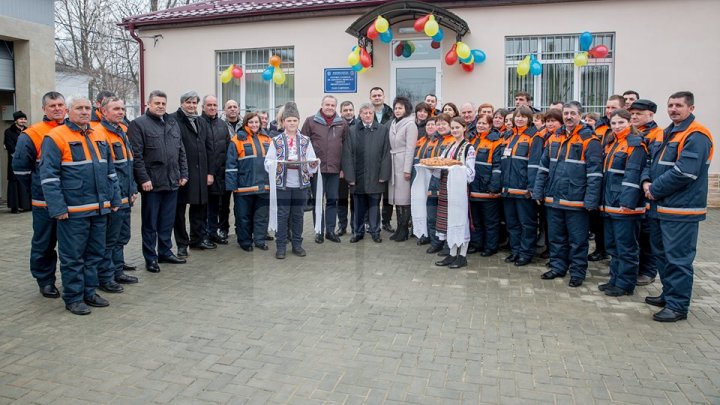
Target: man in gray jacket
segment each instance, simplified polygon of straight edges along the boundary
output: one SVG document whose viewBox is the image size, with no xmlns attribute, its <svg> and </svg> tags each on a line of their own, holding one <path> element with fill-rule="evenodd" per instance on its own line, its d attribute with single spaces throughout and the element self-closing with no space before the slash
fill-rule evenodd
<svg viewBox="0 0 720 405">
<path fill-rule="evenodd" d="M 374 114 L 371 104 L 363 104 L 360 108 L 359 114 L 361 121 L 354 126 L 344 144 L 343 149 L 342 165 L 345 178 L 350 186 L 353 200 L 353 207 L 354 233 L 350 240 L 351 244 L 363 239 L 365 231 L 364 218 L 368 218 L 370 226 L 369 232 L 374 242 L 380 243 L 379 205 L 381 196 L 391 175 L 390 146 L 388 135 L 388 127 L 373 120 Z"/>
</svg>

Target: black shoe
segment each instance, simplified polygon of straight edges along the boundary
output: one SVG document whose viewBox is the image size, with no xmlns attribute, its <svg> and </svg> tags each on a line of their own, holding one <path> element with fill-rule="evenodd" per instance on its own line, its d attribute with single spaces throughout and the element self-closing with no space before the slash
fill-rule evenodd
<svg viewBox="0 0 720 405">
<path fill-rule="evenodd" d="M 124 291 L 123 287 L 114 281 L 113 281 L 106 283 L 102 283 L 99 285 L 99 289 L 105 292 L 112 293 L 121 293 Z"/>
<path fill-rule="evenodd" d="M 90 309 L 84 302 L 80 301 L 79 302 L 75 302 L 68 304 L 65 306 L 67 310 L 76 315 L 87 315 L 91 313 Z"/>
<path fill-rule="evenodd" d="M 614 297 L 618 297 L 626 295 L 633 295 L 633 291 L 627 291 L 621 288 L 614 286 L 609 286 L 609 287 L 605 289 L 604 293 L 608 296 Z"/>
<path fill-rule="evenodd" d="M 541 258 L 544 259 L 549 259 L 549 249 L 545 249 L 540 255 Z"/>
<path fill-rule="evenodd" d="M 443 245 L 443 247 L 437 255 L 442 257 L 449 256 L 450 254 L 450 250 L 448 247 L 444 247 Z"/>
<path fill-rule="evenodd" d="M 151 262 L 146 262 L 146 270 L 149 272 L 155 273 L 159 273 L 160 272 L 160 268 L 157 261 L 149 261 Z"/>
<path fill-rule="evenodd" d="M 389 238 L 389 240 L 396 240 L 398 235 L 398 232 L 396 231 L 395 230 Z"/>
<path fill-rule="evenodd" d="M 467 266 L 467 261 L 466 256 L 458 255 L 454 262 L 448 266 L 450 267 L 448 268 L 455 269 L 465 267 Z"/>
<path fill-rule="evenodd" d="M 530 258 L 518 258 L 514 263 L 514 264 L 516 267 L 520 267 L 525 266 L 531 263 L 532 259 Z"/>
<path fill-rule="evenodd" d="M 447 255 L 443 260 L 435 262 L 435 265 L 438 266 L 448 266 L 453 263 L 457 258 L 457 256 L 455 256 Z"/>
<path fill-rule="evenodd" d="M 315 235 L 315 242 L 319 244 L 322 244 L 324 242 L 324 238 L 322 234 L 320 233 L 319 233 Z"/>
<path fill-rule="evenodd" d="M 382 230 L 392 233 L 396 231 L 395 230 L 391 225 L 390 223 L 383 223 L 382 226 Z"/>
<path fill-rule="evenodd" d="M 609 258 L 608 254 L 606 252 L 602 251 L 597 251 L 597 250 L 589 255 L 588 256 L 588 261 L 599 261 L 604 260 Z"/>
<path fill-rule="evenodd" d="M 286 255 L 286 252 L 284 250 L 282 251 L 277 250 L 275 255 L 276 259 L 285 259 Z"/>
<path fill-rule="evenodd" d="M 364 236 L 354 235 L 349 239 L 350 243 L 356 243 L 364 238 L 362 237 Z"/>
<path fill-rule="evenodd" d="M 568 284 L 570 287 L 574 287 L 575 288 L 580 286 L 583 284 L 583 280 L 579 278 L 571 277 L 571 278 Z"/>
<path fill-rule="evenodd" d="M 507 263 L 514 262 L 518 260 L 520 258 L 514 254 L 510 254 L 503 260 Z"/>
<path fill-rule="evenodd" d="M 473 246 L 472 245 L 468 247 L 467 254 L 474 254 L 480 251 L 479 247 Z"/>
<path fill-rule="evenodd" d="M 648 285 L 654 282 L 655 278 L 645 275 L 641 275 L 637 277 L 636 285 L 639 286 L 643 286 Z"/>
<path fill-rule="evenodd" d="M 479 254 L 483 257 L 489 257 L 494 255 L 498 252 L 494 250 L 484 250 Z"/>
<path fill-rule="evenodd" d="M 188 257 L 188 247 L 186 246 L 178 246 L 177 252 L 177 256 L 182 258 L 183 257 Z M 160 262 L 162 262 L 161 260 Z"/>
<path fill-rule="evenodd" d="M 244 245 L 240 245 L 240 248 L 245 251 L 248 252 L 252 252 L 254 250 L 252 245 L 248 245 L 246 246 Z"/>
<path fill-rule="evenodd" d="M 223 239 L 227 240 L 228 238 L 228 232 L 222 230 L 218 230 L 217 232 L 217 236 L 221 239 Z"/>
<path fill-rule="evenodd" d="M 678 322 L 676 321 L 687 319 L 687 314 L 680 313 L 672 310 L 668 308 L 665 308 L 658 312 L 653 315 L 653 320 L 660 322 Z"/>
<path fill-rule="evenodd" d="M 218 244 L 227 245 L 229 240 L 221 238 L 216 234 L 211 234 L 209 237 L 210 241 L 211 241 Z"/>
<path fill-rule="evenodd" d="M 382 241 L 382 239 L 380 235 L 373 235 L 372 238 L 373 242 L 377 243 L 381 243 Z"/>
<path fill-rule="evenodd" d="M 339 237 L 333 233 L 329 232 L 328 231 L 325 235 L 325 239 L 326 239 L 335 243 L 340 243 L 341 241 Z"/>
<path fill-rule="evenodd" d="M 598 286 L 598 290 L 602 292 L 603 292 L 610 288 L 615 287 L 609 283 L 605 283 L 603 284 L 599 284 Z"/>
<path fill-rule="evenodd" d="M 419 247 L 420 246 L 432 243 L 429 237 L 424 236 L 420 238 L 419 238 L 416 243 Z"/>
<path fill-rule="evenodd" d="M 114 277 L 114 279 L 116 283 L 125 284 L 134 284 L 139 282 L 138 278 L 136 277 L 124 274 L 119 275 Z"/>
<path fill-rule="evenodd" d="M 96 294 L 91 297 L 85 299 L 84 302 L 88 305 L 94 307 L 106 307 L 110 305 L 109 301 L 103 298 L 97 294 Z"/>
<path fill-rule="evenodd" d="M 550 280 L 561 277 L 564 277 L 565 275 L 552 270 L 546 272 L 541 275 L 541 279 L 548 280 Z"/>
<path fill-rule="evenodd" d="M 442 246 L 438 246 L 436 247 L 431 245 L 431 246 L 426 249 L 426 253 L 430 254 L 434 254 L 439 252 L 442 251 Z"/>
<path fill-rule="evenodd" d="M 255 247 L 261 250 L 265 251 L 269 250 L 269 247 L 264 243 L 255 243 Z"/>
<path fill-rule="evenodd" d="M 137 270 L 137 267 L 135 266 L 124 264 L 123 265 L 123 271 L 133 271 Z"/>
<path fill-rule="evenodd" d="M 49 298 L 58 298 L 60 297 L 60 293 L 56 287 L 51 284 L 40 288 L 40 292 L 44 297 Z"/>
<path fill-rule="evenodd" d="M 193 249 L 204 250 L 209 250 L 216 249 L 217 245 L 214 243 L 208 240 L 204 240 L 204 241 L 189 246 Z"/>
<path fill-rule="evenodd" d="M 300 257 L 305 257 L 306 255 L 306 251 L 302 248 L 296 248 L 298 249 L 293 248 L 292 251 L 293 254 Z"/>
<path fill-rule="evenodd" d="M 647 296 L 645 299 L 645 303 L 658 307 L 664 308 L 666 304 L 666 303 L 665 299 L 661 296 L 655 296 L 657 297 L 651 296 Z"/>
<path fill-rule="evenodd" d="M 276 238 L 272 237 L 274 236 L 266 235 L 265 240 L 268 241 L 272 241 Z"/>
<path fill-rule="evenodd" d="M 339 228 L 339 229 L 336 234 L 338 236 L 342 236 L 346 234 L 347 233 L 347 229 L 345 228 Z"/>
<path fill-rule="evenodd" d="M 171 255 L 158 258 L 158 262 L 161 263 L 179 264 L 183 264 L 187 262 L 186 259 L 181 258 L 172 254 Z"/>
</svg>

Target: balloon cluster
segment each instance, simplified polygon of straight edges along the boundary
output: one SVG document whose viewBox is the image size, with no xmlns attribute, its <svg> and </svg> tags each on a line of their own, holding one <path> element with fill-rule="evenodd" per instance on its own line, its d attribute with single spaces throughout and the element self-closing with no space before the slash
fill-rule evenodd
<svg viewBox="0 0 720 405">
<path fill-rule="evenodd" d="M 457 41 L 445 55 L 445 60 L 448 65 L 452 65 L 459 61 L 462 68 L 467 72 L 472 72 L 474 69 L 475 63 L 480 64 L 486 60 L 486 55 L 482 50 L 476 49 L 470 49 L 468 45 L 461 41 Z"/>
<path fill-rule="evenodd" d="M 243 75 L 243 71 L 241 67 L 235 64 L 232 64 L 220 74 L 220 79 L 223 84 L 229 83 L 233 78 L 240 79 Z"/>
<path fill-rule="evenodd" d="M 415 44 L 411 41 L 400 41 L 398 45 L 394 48 L 394 52 L 395 56 L 408 58 L 415 52 L 416 48 Z"/>
<path fill-rule="evenodd" d="M 377 18 L 374 23 L 369 26 L 367 30 L 367 37 L 372 40 L 379 38 L 384 43 L 390 43 L 393 38 L 393 34 L 390 28 L 389 23 L 387 19 L 380 15 Z"/>
<path fill-rule="evenodd" d="M 437 49 L 441 47 L 441 42 L 444 36 L 444 32 L 436 20 L 434 15 L 430 14 L 429 15 L 423 16 L 415 20 L 414 25 L 414 30 L 417 32 L 424 32 L 427 36 L 432 38 L 431 46 L 433 49 Z"/>
<path fill-rule="evenodd" d="M 586 66 L 589 58 L 603 58 L 607 56 L 609 52 L 608 46 L 602 44 L 591 47 L 593 41 L 593 37 L 591 33 L 586 31 L 579 36 L 579 45 L 581 52 L 575 55 L 574 60 L 575 66 L 580 67 Z"/>
<path fill-rule="evenodd" d="M 269 66 L 263 71 L 262 76 L 265 81 L 269 81 L 272 80 L 275 84 L 280 85 L 284 84 L 286 80 L 286 76 L 280 67 L 281 62 L 281 58 L 276 55 L 272 55 L 269 60 Z"/>
<path fill-rule="evenodd" d="M 362 73 L 368 69 L 372 64 L 372 59 L 371 57 L 364 47 L 354 46 L 352 50 L 347 59 L 348 63 L 354 71 Z"/>
<path fill-rule="evenodd" d="M 526 56 L 518 65 L 517 68 L 517 73 L 519 77 L 523 77 L 530 73 L 534 76 L 542 75 L 542 64 L 539 62 L 534 54 Z"/>
</svg>

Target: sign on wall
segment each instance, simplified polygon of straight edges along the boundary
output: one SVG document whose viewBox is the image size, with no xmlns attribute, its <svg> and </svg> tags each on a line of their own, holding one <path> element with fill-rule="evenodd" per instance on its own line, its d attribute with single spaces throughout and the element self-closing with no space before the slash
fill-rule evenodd
<svg viewBox="0 0 720 405">
<path fill-rule="evenodd" d="M 324 71 L 324 93 L 357 93 L 357 73 L 351 68 L 326 68 Z"/>
</svg>

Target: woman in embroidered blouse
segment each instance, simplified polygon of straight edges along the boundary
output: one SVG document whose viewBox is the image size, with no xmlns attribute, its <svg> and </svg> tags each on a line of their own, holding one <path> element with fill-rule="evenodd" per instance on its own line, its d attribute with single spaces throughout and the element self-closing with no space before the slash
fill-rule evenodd
<svg viewBox="0 0 720 405">
<path fill-rule="evenodd" d="M 465 135 L 467 125 L 461 117 L 454 117 L 450 125 L 451 134 L 456 141 L 444 150 L 440 157 L 455 159 L 461 161 L 465 168 L 467 184 L 472 183 L 475 176 L 475 151 L 472 145 L 466 140 Z M 436 226 L 438 237 L 442 240 L 446 240 L 448 231 L 448 170 L 435 170 L 434 176 L 440 175 L 440 188 L 438 197 L 437 220 Z M 470 237 L 469 221 L 466 208 L 465 219 L 464 241 L 461 245 L 453 244 L 450 248 L 450 255 L 435 263 L 438 266 L 448 266 L 453 269 L 467 266 L 466 258 Z M 463 197 L 467 202 L 467 186 L 453 192 L 464 193 Z"/>
</svg>

